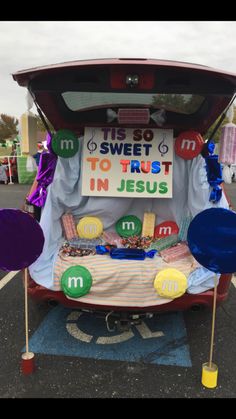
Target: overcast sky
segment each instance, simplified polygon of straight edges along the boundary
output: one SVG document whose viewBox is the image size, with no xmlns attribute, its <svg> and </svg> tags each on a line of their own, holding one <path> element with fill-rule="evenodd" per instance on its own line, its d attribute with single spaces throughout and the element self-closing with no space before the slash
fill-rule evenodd
<svg viewBox="0 0 236 419">
<path fill-rule="evenodd" d="M 0 23 L 0 113 L 5 113 L 19 118 L 22 113 L 26 111 L 26 89 L 19 86 L 13 79 L 11 74 L 22 69 L 74 60 L 101 58 L 147 58 L 166 59 L 184 61 L 201 64 L 236 73 L 236 21 L 74 21 L 25 21 L 17 22 L 4 21 Z"/>
</svg>

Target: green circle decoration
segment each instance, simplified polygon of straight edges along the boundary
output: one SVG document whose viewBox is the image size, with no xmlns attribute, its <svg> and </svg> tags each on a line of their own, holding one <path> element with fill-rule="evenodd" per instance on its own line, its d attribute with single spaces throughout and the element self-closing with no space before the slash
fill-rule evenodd
<svg viewBox="0 0 236 419">
<path fill-rule="evenodd" d="M 137 217 L 133 215 L 126 215 L 128 216 L 121 217 L 117 222 L 115 226 L 117 234 L 121 236 L 122 237 L 128 237 L 136 235 L 140 235 L 142 230 L 142 224 L 141 220 Z"/>
<path fill-rule="evenodd" d="M 61 157 L 65 158 L 69 158 L 74 156 L 77 152 L 79 147 L 79 142 L 77 136 L 71 131 L 66 129 L 62 129 L 57 132 L 57 133 L 53 135 L 52 140 L 52 148 L 55 154 L 56 154 Z"/>
<path fill-rule="evenodd" d="M 61 287 L 64 294 L 70 297 L 74 298 L 78 298 L 88 293 L 92 285 L 92 277 L 90 271 L 86 268 L 80 265 L 76 265 L 67 269 L 63 274 L 61 278 Z"/>
</svg>

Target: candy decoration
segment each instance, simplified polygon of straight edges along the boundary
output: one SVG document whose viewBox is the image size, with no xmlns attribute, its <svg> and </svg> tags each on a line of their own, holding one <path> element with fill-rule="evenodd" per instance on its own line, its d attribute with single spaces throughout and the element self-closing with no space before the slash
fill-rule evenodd
<svg viewBox="0 0 236 419">
<path fill-rule="evenodd" d="M 94 249 L 88 248 L 78 248 L 80 247 L 70 245 L 69 242 L 65 242 L 62 246 L 60 250 L 60 252 L 63 256 L 68 257 L 68 256 L 75 257 L 79 257 L 91 255 L 91 254 L 94 255 L 96 254 L 95 247 Z"/>
<path fill-rule="evenodd" d="M 179 241 L 186 241 L 187 239 L 187 234 L 189 226 L 193 218 L 190 213 L 188 213 L 183 215 L 180 222 L 180 226 L 178 236 Z"/>
<path fill-rule="evenodd" d="M 122 259 L 139 260 L 143 260 L 147 257 L 149 258 L 153 258 L 157 252 L 157 250 L 151 250 L 147 252 L 146 252 L 142 249 L 119 248 L 114 248 L 108 249 L 107 246 L 97 246 L 96 248 L 97 254 L 104 255 L 102 254 L 110 253 L 111 258 L 116 259 Z"/>
<path fill-rule="evenodd" d="M 122 237 L 127 237 L 135 235 L 140 235 L 142 230 L 142 223 L 139 218 L 133 215 L 128 215 L 119 219 L 116 224 L 115 227 L 117 234 Z"/>
<path fill-rule="evenodd" d="M 187 278 L 183 273 L 176 269 L 171 268 L 167 268 L 159 272 L 156 276 L 154 283 L 154 287 L 160 296 L 166 298 L 172 298 L 174 299 L 179 297 L 184 294 L 187 288 Z"/>
<path fill-rule="evenodd" d="M 164 261 L 168 263 L 181 259 L 190 255 L 191 254 L 188 247 L 185 243 L 179 243 L 174 246 L 170 248 L 164 250 L 160 252 L 160 254 Z"/>
<path fill-rule="evenodd" d="M 178 156 L 182 158 L 187 160 L 192 159 L 198 156 L 201 152 L 204 145 L 204 141 L 200 133 L 199 133 L 195 131 L 186 131 L 182 133 L 176 138 L 175 145 L 175 151 Z"/>
<path fill-rule="evenodd" d="M 123 259 L 140 260 L 144 260 L 146 257 L 153 258 L 157 252 L 156 250 L 151 250 L 148 252 L 143 251 L 145 250 L 139 249 L 126 249 L 128 248 L 121 249 L 117 249 L 113 248 L 115 249 L 111 249 L 110 254 L 111 258 L 116 259 Z"/>
<path fill-rule="evenodd" d="M 149 247 L 151 245 L 153 238 L 149 236 L 142 237 L 138 236 L 129 236 L 131 237 L 123 238 L 122 241 L 122 245 L 124 246 L 116 246 L 119 247 L 132 248 L 145 249 Z"/>
<path fill-rule="evenodd" d="M 103 234 L 102 238 L 104 239 L 106 243 L 117 246 L 118 247 L 123 247 L 122 242 L 122 240 L 120 236 L 115 232 L 110 232 L 104 231 Z"/>
<path fill-rule="evenodd" d="M 179 240 L 177 235 L 170 235 L 154 241 L 151 244 L 148 249 L 155 249 L 159 252 L 172 246 L 176 244 Z"/>
<path fill-rule="evenodd" d="M 67 269 L 62 275 L 61 280 L 61 288 L 65 295 L 74 298 L 78 298 L 88 293 L 92 285 L 92 277 L 90 271 L 83 266 L 77 265 Z"/>
<path fill-rule="evenodd" d="M 148 237 L 146 236 L 153 237 L 154 233 L 155 222 L 156 214 L 154 213 L 144 212 L 142 230 L 142 237 Z"/>
<path fill-rule="evenodd" d="M 26 352 L 22 354 L 21 361 L 21 370 L 24 375 L 32 374 L 35 369 L 34 353 L 29 351 L 29 340 L 28 333 L 29 329 L 28 322 L 28 294 L 27 267 L 33 263 L 39 256 L 43 250 L 44 240 L 43 232 L 38 222 L 31 216 L 29 214 L 17 209 L 0 209 L 0 230 L 3 238 L 5 239 L 0 241 L 0 269 L 5 270 L 17 270 L 24 269 L 24 288 L 25 310 L 25 328 Z"/>
<path fill-rule="evenodd" d="M 68 240 L 70 240 L 77 237 L 78 236 L 75 223 L 74 218 L 72 214 L 66 213 L 67 214 L 63 214 L 61 218 L 62 226 L 64 231 L 65 237 Z"/>
<path fill-rule="evenodd" d="M 199 213 L 192 221 L 189 227 L 187 237 L 189 248 L 197 261 L 208 269 L 216 273 L 232 273 L 236 271 L 236 213 L 232 211 L 221 208 L 210 208 Z M 213 352 L 216 308 L 217 286 L 217 276 L 215 274 L 213 303 L 212 324 L 209 362 L 202 365 L 202 383 L 205 387 L 213 388 L 217 387 L 218 369 L 217 365 L 212 362 Z"/>
<path fill-rule="evenodd" d="M 53 135 L 51 145 L 54 153 L 59 156 L 64 158 L 68 158 L 72 157 L 77 153 L 79 146 L 78 138 L 77 137 L 74 133 L 69 130 L 65 129 L 61 130 L 60 130 L 55 134 Z"/>
<path fill-rule="evenodd" d="M 128 108 L 128 109 L 123 108 L 118 110 L 118 123 L 121 124 L 148 124 L 150 118 L 149 109 L 143 109 L 139 108 L 135 109 Z"/>
<path fill-rule="evenodd" d="M 102 235 L 103 229 L 103 225 L 101 220 L 97 217 L 83 217 L 79 222 L 77 225 L 77 231 L 80 238 L 93 239 L 94 239 Z"/>
<path fill-rule="evenodd" d="M 173 221 L 166 221 L 156 226 L 154 230 L 154 238 L 158 238 L 165 237 L 171 235 L 175 235 L 179 233 L 179 229 L 177 224 Z"/>
</svg>

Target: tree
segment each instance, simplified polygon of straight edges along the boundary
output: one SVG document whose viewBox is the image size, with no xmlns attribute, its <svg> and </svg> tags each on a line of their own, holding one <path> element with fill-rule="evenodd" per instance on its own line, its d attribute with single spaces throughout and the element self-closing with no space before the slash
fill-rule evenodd
<svg viewBox="0 0 236 419">
<path fill-rule="evenodd" d="M 0 114 L 0 142 L 5 143 L 5 140 L 9 138 L 18 134 L 18 129 L 17 127 L 19 122 L 17 118 L 10 116 L 6 114 Z"/>
<path fill-rule="evenodd" d="M 214 135 L 213 141 L 214 140 L 215 142 L 219 142 L 221 135 L 222 128 L 225 124 L 229 122 L 228 118 L 226 117 L 225 117 Z M 215 127 L 220 119 L 221 115 L 215 122 L 208 130 L 204 136 L 204 140 L 205 139 L 211 138 L 210 137 Z M 236 124 L 236 108 L 234 105 L 234 117 L 232 122 L 235 124 Z"/>
<path fill-rule="evenodd" d="M 203 100 L 202 96 L 198 95 L 184 94 L 159 94 L 153 97 L 152 103 L 154 106 L 163 107 L 168 110 L 181 113 L 188 114 L 194 113 L 199 108 L 203 101 Z"/>
</svg>

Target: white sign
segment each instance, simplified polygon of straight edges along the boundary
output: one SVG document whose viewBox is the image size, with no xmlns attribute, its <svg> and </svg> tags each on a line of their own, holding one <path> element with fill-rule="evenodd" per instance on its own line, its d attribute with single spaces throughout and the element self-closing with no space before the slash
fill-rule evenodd
<svg viewBox="0 0 236 419">
<path fill-rule="evenodd" d="M 97 128 L 88 126 L 85 130 L 83 150 L 82 173 L 82 195 L 89 196 L 134 197 L 153 197 L 172 198 L 173 156 L 173 130 L 167 129 L 139 129 L 107 127 Z"/>
</svg>

